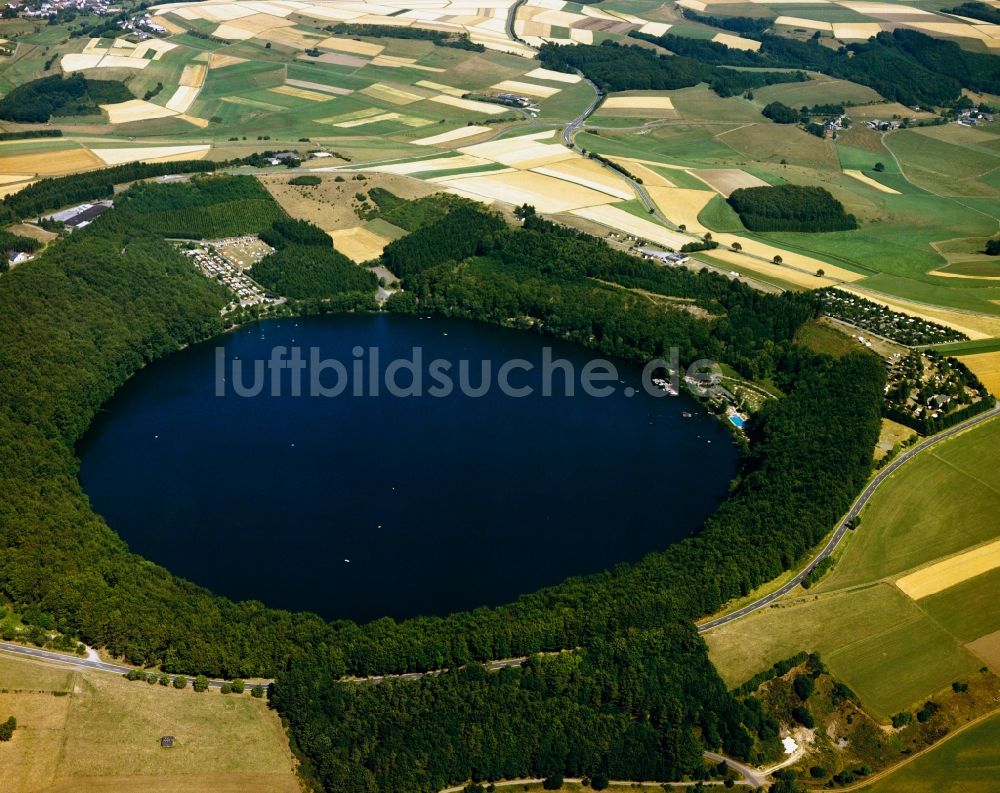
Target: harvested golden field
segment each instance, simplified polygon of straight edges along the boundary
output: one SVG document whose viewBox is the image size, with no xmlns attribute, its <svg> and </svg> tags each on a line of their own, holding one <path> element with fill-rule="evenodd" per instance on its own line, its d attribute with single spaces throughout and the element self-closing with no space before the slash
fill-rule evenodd
<svg viewBox="0 0 1000 793">
<path fill-rule="evenodd" d="M 755 51 L 759 50 L 761 46 L 761 42 L 751 39 L 747 39 L 736 35 L 724 33 L 717 33 L 711 40 L 731 48 Z"/>
<path fill-rule="evenodd" d="M 775 25 L 824 31 L 832 31 L 832 24 L 828 22 L 820 21 L 797 17 L 789 16 L 778 16 L 775 21 Z"/>
<path fill-rule="evenodd" d="M 708 230 L 698 220 L 698 216 L 710 200 L 715 197 L 715 192 L 708 190 L 698 190 L 670 187 L 646 186 L 647 191 L 654 202 L 664 216 L 677 225 L 684 225 L 689 232 L 702 233 Z"/>
<path fill-rule="evenodd" d="M 492 86 L 494 90 L 535 97 L 540 98 L 548 98 L 561 91 L 561 87 L 538 85 L 516 80 L 504 80 Z"/>
<path fill-rule="evenodd" d="M 767 182 L 740 169 L 723 169 L 701 169 L 690 171 L 690 173 L 727 198 L 735 189 L 767 186 Z"/>
<path fill-rule="evenodd" d="M 484 133 L 493 133 L 493 128 L 483 126 L 469 125 L 470 126 L 460 127 L 450 131 L 436 135 L 412 141 L 415 145 L 428 146 L 446 144 L 459 140 L 480 135 Z"/>
<path fill-rule="evenodd" d="M 547 132 L 465 146 L 458 150 L 463 153 L 492 160 L 516 168 L 529 169 L 581 157 L 558 143 L 545 143 L 541 141 L 552 137 L 551 133 Z"/>
<path fill-rule="evenodd" d="M 351 228 L 332 231 L 328 232 L 333 239 L 335 249 L 357 263 L 361 263 L 378 258 L 390 240 L 377 234 L 366 228 L 359 226 Z"/>
<path fill-rule="evenodd" d="M 129 162 L 142 161 L 156 161 L 163 162 L 190 159 L 201 159 L 207 154 L 210 148 L 209 143 L 183 146 L 163 146 L 120 148 L 96 148 L 91 151 L 108 165 L 115 165 Z"/>
<path fill-rule="evenodd" d="M 121 124 L 167 117 L 174 115 L 176 111 L 139 99 L 119 103 L 100 105 L 101 109 L 107 113 L 110 123 L 115 124 Z"/>
<path fill-rule="evenodd" d="M 196 64 L 192 63 L 185 66 L 179 81 L 179 85 L 184 86 L 201 87 L 205 80 L 207 73 L 207 64 Z"/>
<path fill-rule="evenodd" d="M 539 67 L 525 74 L 524 77 L 535 79 L 540 79 L 573 84 L 580 82 L 582 78 L 578 75 L 559 72 Z"/>
<path fill-rule="evenodd" d="M 995 541 L 938 562 L 901 578 L 895 582 L 897 587 L 911 598 L 917 600 L 942 591 L 962 582 L 992 570 L 1000 566 L 1000 541 Z"/>
<path fill-rule="evenodd" d="M 245 58 L 224 54 L 212 53 L 208 64 L 210 69 L 219 69 L 245 62 Z"/>
<path fill-rule="evenodd" d="M 833 285 L 837 282 L 827 277 L 819 277 L 815 275 L 816 269 L 826 264 L 818 261 L 819 266 L 811 271 L 802 269 L 787 262 L 783 264 L 774 264 L 768 257 L 766 260 L 745 255 L 729 248 L 730 241 L 723 243 L 716 234 L 716 238 L 720 243 L 720 248 L 707 252 L 710 258 L 762 276 L 766 281 L 769 277 L 783 283 L 807 289 L 814 289 Z M 738 241 L 747 248 L 747 239 L 733 237 L 730 239 Z M 782 251 L 783 258 L 787 256 L 787 252 Z"/>
<path fill-rule="evenodd" d="M 329 93 L 319 92 L 287 84 L 267 89 L 274 93 L 290 96 L 313 102 L 321 102 L 330 101 L 332 97 Z"/>
<path fill-rule="evenodd" d="M 882 29 L 880 24 L 876 23 L 848 23 L 834 22 L 832 25 L 833 34 L 835 38 L 843 40 L 866 40 L 879 34 Z"/>
<path fill-rule="evenodd" d="M 608 203 L 615 200 L 605 193 L 530 171 L 515 172 L 494 172 L 477 176 L 449 177 L 434 182 L 468 198 L 509 203 L 513 205 L 532 204 L 540 213 L 557 213 L 579 208 Z"/>
<path fill-rule="evenodd" d="M 1000 394 L 1000 352 L 990 352 L 964 356 L 960 356 L 960 360 L 971 369 L 991 393 L 995 395 Z"/>
<path fill-rule="evenodd" d="M 636 216 L 620 208 L 608 205 L 583 208 L 575 210 L 572 214 L 639 238 L 648 240 L 670 248 L 678 249 L 686 243 L 692 241 L 688 237 L 668 229 L 656 223 Z"/>
<path fill-rule="evenodd" d="M 382 83 L 374 83 L 360 90 L 360 92 L 370 97 L 398 105 L 407 105 L 419 101 L 426 96 L 416 93 L 412 91 Z"/>
<path fill-rule="evenodd" d="M 379 55 L 385 48 L 384 46 L 355 40 L 347 38 L 331 37 L 320 42 L 319 47 L 323 49 L 327 49 L 354 54 L 372 57 Z"/>
<path fill-rule="evenodd" d="M 54 151 L 47 150 L 36 153 L 7 156 L 0 156 L 0 174 L 29 174 L 41 176 L 60 175 L 102 167 L 102 161 L 85 148 L 74 148 Z"/>
<path fill-rule="evenodd" d="M 573 158 L 560 161 L 550 165 L 533 168 L 534 172 L 550 176 L 602 192 L 622 200 L 629 200 L 635 197 L 631 188 L 626 181 L 590 159 L 578 158 Z"/>
<path fill-rule="evenodd" d="M 33 793 L 37 791 L 99 791 L 106 793 L 175 793 L 210 790 L 243 793 L 298 793 L 299 787 L 287 741 L 278 718 L 261 699 L 210 692 L 202 694 L 138 682 L 105 673 L 68 671 L 25 659 L 5 658 L 0 659 L 0 675 L 8 692 L 0 695 L 0 712 L 16 716 L 19 725 L 11 741 L 0 745 L 0 769 L 5 793 Z M 162 749 L 158 741 L 162 735 L 176 736 L 173 749 Z"/>
<path fill-rule="evenodd" d="M 291 176 L 285 174 L 261 175 L 257 177 L 282 208 L 294 217 L 304 219 L 327 231 L 356 227 L 360 222 L 352 206 L 352 197 L 360 190 L 369 190 L 374 187 L 384 188 L 402 198 L 413 199 L 429 195 L 440 190 L 434 186 L 414 179 L 388 174 L 367 173 L 367 181 L 363 183 L 352 180 L 349 174 L 345 174 L 346 182 L 335 182 L 337 174 L 316 172 L 322 179 L 321 185 L 304 187 L 287 184 Z"/>
<path fill-rule="evenodd" d="M 478 168 L 495 165 L 491 160 L 473 156 L 461 154 L 457 156 L 445 156 L 411 162 L 393 163 L 375 166 L 371 166 L 369 170 L 377 172 L 406 175 L 418 174 L 425 172 L 458 169 L 467 169 Z"/>
<path fill-rule="evenodd" d="M 846 169 L 843 173 L 879 191 L 890 194 L 899 195 L 899 191 L 889 187 L 864 174 L 860 170 Z"/>
<path fill-rule="evenodd" d="M 10 182 L 0 183 L 0 198 L 5 198 L 16 193 L 34 183 L 35 182 L 29 179 L 16 182 Z"/>
<path fill-rule="evenodd" d="M 430 101 L 435 102 L 470 111 L 493 115 L 506 112 L 506 108 L 500 105 L 466 99 L 441 93 L 440 95 L 429 97 Z"/>
<path fill-rule="evenodd" d="M 174 93 L 165 105 L 167 109 L 180 113 L 186 113 L 190 108 L 196 99 L 200 91 L 200 87 L 184 85 L 183 84 L 178 86 Z"/>
</svg>

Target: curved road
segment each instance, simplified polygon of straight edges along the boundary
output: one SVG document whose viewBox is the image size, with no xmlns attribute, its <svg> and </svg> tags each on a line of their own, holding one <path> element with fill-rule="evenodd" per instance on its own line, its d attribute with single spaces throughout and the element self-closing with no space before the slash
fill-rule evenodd
<svg viewBox="0 0 1000 793">
<path fill-rule="evenodd" d="M 902 465 L 919 453 L 956 434 L 990 419 L 1000 414 L 1000 404 L 990 410 L 969 419 L 926 439 L 900 455 L 876 475 L 857 498 L 848 512 L 840 522 L 831 538 L 819 553 L 796 575 L 788 582 L 775 591 L 731 613 L 697 625 L 698 631 L 702 633 L 732 622 L 768 606 L 795 589 L 819 562 L 831 555 L 838 546 L 849 529 L 848 524 L 857 516 L 879 486 Z"/>
</svg>

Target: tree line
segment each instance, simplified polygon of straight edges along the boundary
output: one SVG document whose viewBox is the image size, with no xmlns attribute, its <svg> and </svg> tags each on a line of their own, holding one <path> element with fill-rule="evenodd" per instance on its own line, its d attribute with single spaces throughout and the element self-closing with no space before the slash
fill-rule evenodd
<svg viewBox="0 0 1000 793">
<path fill-rule="evenodd" d="M 341 22 L 327 27 L 328 31 L 338 35 L 380 38 L 414 39 L 429 40 L 436 46 L 449 47 L 478 52 L 485 52 L 485 46 L 472 41 L 467 33 L 460 33 L 443 31 L 414 27 L 403 27 L 396 25 L 387 25 L 352 23 Z"/>
<path fill-rule="evenodd" d="M 539 52 L 539 59 L 546 68 L 566 72 L 581 71 L 604 92 L 631 90 L 672 90 L 696 85 L 704 81 L 719 95 L 725 97 L 739 94 L 751 89 L 779 83 L 802 82 L 810 78 L 803 72 L 740 71 L 722 68 L 682 54 L 664 55 L 639 46 L 623 45 L 607 39 L 600 45 L 567 45 L 543 44 Z"/>
<path fill-rule="evenodd" d="M 825 46 L 814 40 L 802 41 L 773 34 L 763 34 L 759 51 L 740 50 L 715 42 L 666 34 L 658 37 L 633 31 L 629 36 L 657 44 L 681 56 L 697 59 L 706 65 L 735 67 L 786 68 L 815 71 L 871 87 L 889 101 L 897 101 L 910 106 L 920 105 L 947 106 L 961 98 L 961 88 L 990 92 L 1000 89 L 1000 62 L 991 55 L 963 50 L 954 42 L 935 38 L 913 30 L 898 28 L 891 32 L 883 32 L 865 42 L 855 43 L 835 49 Z"/>
</svg>

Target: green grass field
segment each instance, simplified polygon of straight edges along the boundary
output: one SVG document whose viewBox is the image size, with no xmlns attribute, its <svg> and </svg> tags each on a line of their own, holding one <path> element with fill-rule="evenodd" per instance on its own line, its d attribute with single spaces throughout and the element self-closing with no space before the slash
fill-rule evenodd
<svg viewBox="0 0 1000 793">
<path fill-rule="evenodd" d="M 897 576 L 907 571 L 996 537 L 1000 532 L 996 517 L 1000 514 L 1000 469 L 990 463 L 1000 442 L 1000 421 L 993 420 L 941 444 L 910 461 L 880 487 L 862 513 L 862 524 L 850 535 L 834 569 L 813 591 L 825 592 Z"/>
<path fill-rule="evenodd" d="M 833 674 L 850 686 L 861 698 L 866 707 L 883 720 L 977 669 L 983 664 L 893 585 L 881 584 L 860 590 L 806 599 L 787 605 L 767 609 L 710 632 L 705 636 L 711 658 L 727 685 L 734 686 L 778 661 L 801 651 L 819 651 Z"/>
<path fill-rule="evenodd" d="M 1000 569 L 995 569 L 931 596 L 921 599 L 919 604 L 922 609 L 940 624 L 947 625 L 952 633 L 963 641 L 970 642 L 1000 629 L 1000 609 L 996 608 L 1000 600 Z"/>
</svg>

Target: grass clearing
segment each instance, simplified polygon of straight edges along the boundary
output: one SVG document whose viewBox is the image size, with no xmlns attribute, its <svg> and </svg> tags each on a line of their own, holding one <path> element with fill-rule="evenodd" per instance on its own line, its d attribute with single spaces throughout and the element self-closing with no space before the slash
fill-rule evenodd
<svg viewBox="0 0 1000 793">
<path fill-rule="evenodd" d="M 808 322 L 799 328 L 795 337 L 795 341 L 813 351 L 835 357 L 841 357 L 848 353 L 863 349 L 862 345 L 826 318 L 819 318 Z"/>
<path fill-rule="evenodd" d="M 15 715 L 19 724 L 12 741 L 0 745 L 5 791 L 20 793 L 41 790 L 82 790 L 110 793 L 140 793 L 216 790 L 249 793 L 296 793 L 299 789 L 292 758 L 280 722 L 264 701 L 244 696 L 224 696 L 216 692 L 201 694 L 137 682 L 106 673 L 66 671 L 25 659 L 3 658 L 0 664 L 5 689 L 13 679 L 22 690 L 0 694 L 0 712 Z M 178 739 L 173 749 L 163 750 L 158 743 L 162 735 L 173 735 Z M 56 697 L 52 691 L 68 692 Z"/>
</svg>

